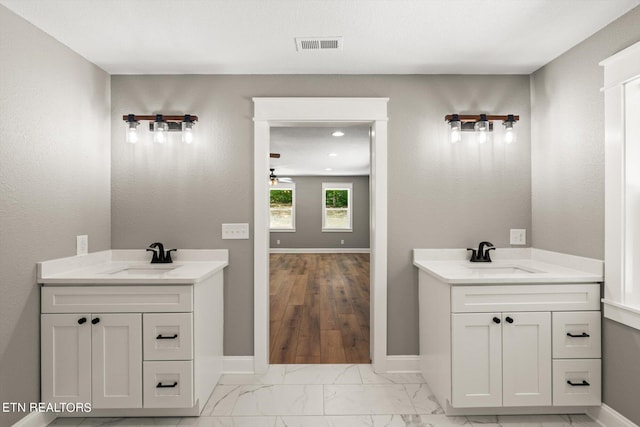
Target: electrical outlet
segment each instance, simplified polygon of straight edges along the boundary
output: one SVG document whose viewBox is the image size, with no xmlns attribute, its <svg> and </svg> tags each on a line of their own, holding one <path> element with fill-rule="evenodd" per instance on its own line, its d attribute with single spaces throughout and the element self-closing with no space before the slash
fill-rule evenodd
<svg viewBox="0 0 640 427">
<path fill-rule="evenodd" d="M 279 245 L 280 245 L 280 240 L 278 240 L 280 239 L 276 240 L 276 244 Z"/>
<path fill-rule="evenodd" d="M 87 255 L 88 253 L 88 235 L 78 235 L 76 239 L 76 247 L 77 255 Z"/>
<path fill-rule="evenodd" d="M 526 243 L 526 229 L 510 229 L 510 244 L 513 245 L 525 245 Z"/>
<path fill-rule="evenodd" d="M 344 242 L 346 241 L 342 240 L 340 241 L 341 245 L 344 245 Z"/>
<path fill-rule="evenodd" d="M 249 223 L 228 223 L 226 224 L 222 224 L 222 239 L 249 239 Z"/>
</svg>

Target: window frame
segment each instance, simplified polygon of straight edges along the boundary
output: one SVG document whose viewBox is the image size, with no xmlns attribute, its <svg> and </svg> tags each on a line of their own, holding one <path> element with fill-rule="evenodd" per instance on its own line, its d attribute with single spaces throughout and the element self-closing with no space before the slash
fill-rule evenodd
<svg viewBox="0 0 640 427">
<path fill-rule="evenodd" d="M 630 240 L 627 218 L 629 214 L 628 205 L 638 198 L 629 199 L 630 182 L 627 173 L 628 157 L 639 150 L 638 141 L 627 136 L 629 130 L 627 112 L 627 84 L 637 84 L 640 77 L 640 41 L 600 62 L 604 68 L 604 85 L 602 90 L 605 95 L 605 218 L 605 262 L 603 310 L 604 317 L 636 329 L 640 331 L 640 304 L 638 300 L 637 288 L 630 291 L 630 287 L 639 284 L 637 280 L 633 282 L 628 269 Z"/>
<path fill-rule="evenodd" d="M 280 182 L 276 184 L 269 187 L 269 232 L 296 232 L 296 188 L 295 183 L 282 183 Z M 292 190 L 292 212 L 291 216 L 292 228 L 271 228 L 271 214 L 270 195 L 272 190 Z"/>
<path fill-rule="evenodd" d="M 353 182 L 323 182 L 322 185 L 321 199 L 322 217 L 321 232 L 353 232 Z M 348 190 L 348 228 L 335 228 L 325 227 L 326 221 L 326 190 Z"/>
</svg>

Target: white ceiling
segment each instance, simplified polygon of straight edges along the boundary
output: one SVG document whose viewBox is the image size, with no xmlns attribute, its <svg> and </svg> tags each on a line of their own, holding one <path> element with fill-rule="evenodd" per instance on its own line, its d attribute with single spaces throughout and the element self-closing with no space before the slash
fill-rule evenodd
<svg viewBox="0 0 640 427">
<path fill-rule="evenodd" d="M 640 3 L 640 0 L 0 0 L 3 4 L 111 74 L 450 74 L 528 74 L 550 61 Z M 343 36 L 344 49 L 340 52 L 296 53 L 294 38 L 300 36 Z"/>
<path fill-rule="evenodd" d="M 324 176 L 369 175 L 370 151 L 369 125 L 348 125 L 343 123 L 338 125 L 325 124 L 321 127 L 272 127 L 270 135 L 270 147 L 272 153 L 278 153 L 282 156 L 278 159 L 270 158 L 270 166 L 275 169 L 275 174 L 280 177 L 309 175 Z M 333 137 L 332 133 L 338 130 L 342 131 L 345 136 Z"/>
</svg>

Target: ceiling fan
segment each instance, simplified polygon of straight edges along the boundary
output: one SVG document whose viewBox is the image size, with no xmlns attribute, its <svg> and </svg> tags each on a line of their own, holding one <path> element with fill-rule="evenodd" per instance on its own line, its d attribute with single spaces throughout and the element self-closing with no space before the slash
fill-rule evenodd
<svg viewBox="0 0 640 427">
<path fill-rule="evenodd" d="M 293 182 L 292 178 L 288 177 L 278 177 L 275 173 L 275 168 L 270 168 L 269 182 L 272 186 L 277 184 L 280 183 L 293 183 Z"/>
</svg>

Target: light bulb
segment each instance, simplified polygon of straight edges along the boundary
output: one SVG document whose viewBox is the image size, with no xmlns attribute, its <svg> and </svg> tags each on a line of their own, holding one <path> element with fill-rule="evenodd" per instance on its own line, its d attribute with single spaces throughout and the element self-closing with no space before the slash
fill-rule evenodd
<svg viewBox="0 0 640 427">
<path fill-rule="evenodd" d="M 168 136 L 167 135 L 168 128 L 168 124 L 163 121 L 162 115 L 156 115 L 156 119 L 153 125 L 154 135 L 154 139 L 153 137 L 155 143 L 164 144 L 167 140 Z"/>
<path fill-rule="evenodd" d="M 483 144 L 487 142 L 489 137 L 490 126 L 486 114 L 480 114 L 480 119 L 475 123 L 474 127 L 476 135 L 476 140 L 478 144 Z"/>
<path fill-rule="evenodd" d="M 478 144 L 483 144 L 487 142 L 487 135 L 486 131 L 480 131 L 476 132 L 476 140 Z"/>
<path fill-rule="evenodd" d="M 193 123 L 191 122 L 183 122 L 182 125 L 182 142 L 187 144 L 191 144 L 192 143 L 194 139 L 193 128 Z"/>
<path fill-rule="evenodd" d="M 454 144 L 461 141 L 462 137 L 461 130 L 461 122 L 457 121 L 453 121 L 451 122 L 450 123 L 450 141 L 453 145 Z"/>
<path fill-rule="evenodd" d="M 139 123 L 136 119 L 134 114 L 128 114 L 126 122 L 127 127 L 126 128 L 125 141 L 128 143 L 135 144 L 138 140 L 137 125 L 138 127 Z"/>
<path fill-rule="evenodd" d="M 505 128 L 504 140 L 506 144 L 510 144 L 516 140 L 516 133 L 514 128 L 515 118 L 514 120 L 514 115 L 508 115 L 507 120 L 503 122 L 503 124 Z"/>
</svg>

